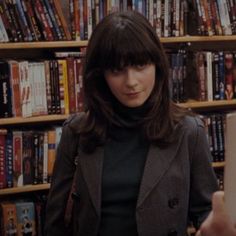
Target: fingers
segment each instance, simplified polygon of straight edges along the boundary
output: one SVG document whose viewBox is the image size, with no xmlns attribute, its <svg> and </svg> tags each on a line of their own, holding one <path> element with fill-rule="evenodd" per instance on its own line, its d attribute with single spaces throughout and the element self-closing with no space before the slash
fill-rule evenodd
<svg viewBox="0 0 236 236">
<path fill-rule="evenodd" d="M 223 212 L 225 211 L 224 200 L 224 192 L 220 191 L 218 191 L 213 194 L 212 203 L 213 212 L 216 213 Z"/>
<path fill-rule="evenodd" d="M 201 233 L 201 232 L 202 231 L 198 230 L 195 236 L 202 236 Z"/>
</svg>

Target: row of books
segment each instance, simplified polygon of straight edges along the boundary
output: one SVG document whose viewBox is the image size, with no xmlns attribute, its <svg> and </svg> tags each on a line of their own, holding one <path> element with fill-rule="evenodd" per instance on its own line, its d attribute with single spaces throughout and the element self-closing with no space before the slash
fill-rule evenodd
<svg viewBox="0 0 236 236">
<path fill-rule="evenodd" d="M 0 205 L 0 235 L 3 236 L 43 236 L 43 230 L 45 219 L 46 196 L 43 198 L 34 202 L 31 200 L 24 200 L 13 202 L 1 202 Z"/>
<path fill-rule="evenodd" d="M 72 19 L 71 25 L 72 31 L 73 39 L 85 40 L 89 38 L 94 28 L 99 21 L 110 12 L 117 11 L 135 10 L 141 13 L 150 21 L 159 37 L 175 37 L 187 35 L 231 35 L 236 33 L 236 11 L 235 13 L 236 2 L 229 0 L 195 0 L 191 1 L 185 0 L 123 0 L 119 1 L 115 0 L 107 0 L 103 1 L 89 0 L 84 1 L 78 0 L 71 0 L 72 2 L 73 10 L 71 11 Z"/>
<path fill-rule="evenodd" d="M 67 114 L 83 111 L 82 74 L 82 60 L 78 58 L 69 57 L 65 59 L 61 58 L 60 59 L 40 61 L 39 62 L 31 61 L 15 61 L 17 60 L 0 61 L 0 117 L 5 118 L 14 116 L 15 117 L 26 117 L 50 114 Z"/>
<path fill-rule="evenodd" d="M 210 36 L 215 35 L 231 35 L 236 33 L 236 13 L 235 9 L 236 7 L 236 3 L 235 1 L 227 0 L 195 0 L 191 1 L 195 10 L 197 22 L 198 35 L 208 35 Z"/>
<path fill-rule="evenodd" d="M 181 50 L 177 53 L 169 53 L 168 55 L 170 63 L 170 76 L 172 97 L 175 102 L 183 102 L 189 99 L 201 101 L 226 100 L 230 100 L 236 98 L 236 53 L 227 51 L 212 52 L 208 51 L 188 52 Z"/>
<path fill-rule="evenodd" d="M 224 131 L 225 123 L 225 114 L 213 113 L 215 114 L 209 114 L 201 115 L 201 119 L 203 120 L 209 144 L 211 153 L 213 158 L 213 162 L 221 162 L 225 161 L 225 135 Z"/>
<path fill-rule="evenodd" d="M 51 177 L 56 153 L 56 149 L 60 139 L 61 135 L 61 127 L 57 126 L 57 127 L 42 131 L 34 130 L 9 130 L 1 129 L 0 132 L 0 189 L 6 188 L 17 187 L 29 184 L 38 184 L 47 183 L 51 181 Z"/>
<path fill-rule="evenodd" d="M 56 52 L 57 59 L 40 61 L 18 61 L 14 60 L 0 61 L 0 117 L 4 118 L 11 117 L 26 117 L 50 114 L 69 114 L 84 111 L 84 106 L 82 72 L 82 64 L 83 60 L 81 56 L 86 52 Z M 168 52 L 168 56 L 170 67 L 170 86 L 172 99 L 176 102 L 186 102 L 189 98 L 200 101 L 229 100 L 236 98 L 236 52 L 223 51 L 215 52 L 205 51 L 191 52 L 183 50 L 176 52 Z"/>
<path fill-rule="evenodd" d="M 56 40 L 71 40 L 71 34 L 68 28 L 61 4 L 58 0 L 34 0 L 36 1 L 28 0 L 0 0 L 0 42 L 10 42 L 33 41 L 41 41 L 45 40 L 49 41 Z"/>
<path fill-rule="evenodd" d="M 155 29 L 158 36 L 163 37 L 191 35 L 231 35 L 236 33 L 236 24 L 235 1 L 225 0 L 195 0 L 191 1 L 185 0 L 123 0 L 119 1 L 115 0 L 107 0 L 103 1 L 93 0 L 38 0 L 34 1 L 30 0 L 1 0 L 0 5 L 0 42 L 38 41 L 73 40 L 88 40 L 94 28 L 102 18 L 111 12 L 115 11 L 136 10 L 146 16 Z"/>
</svg>

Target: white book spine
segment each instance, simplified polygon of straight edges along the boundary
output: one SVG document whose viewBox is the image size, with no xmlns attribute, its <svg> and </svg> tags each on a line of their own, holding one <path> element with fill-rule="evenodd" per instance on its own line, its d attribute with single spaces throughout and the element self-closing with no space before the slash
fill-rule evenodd
<svg viewBox="0 0 236 236">
<path fill-rule="evenodd" d="M 212 80 L 213 82 L 212 73 L 212 52 L 206 52 L 207 66 L 207 91 L 208 101 L 213 101 L 213 87 Z"/>
</svg>

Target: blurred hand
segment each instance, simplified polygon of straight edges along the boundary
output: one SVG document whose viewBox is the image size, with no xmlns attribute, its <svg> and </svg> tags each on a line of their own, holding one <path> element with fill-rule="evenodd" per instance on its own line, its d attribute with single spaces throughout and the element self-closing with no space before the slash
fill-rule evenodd
<svg viewBox="0 0 236 236">
<path fill-rule="evenodd" d="M 199 231 L 197 232 L 196 236 L 236 236 L 236 222 L 233 223 L 229 216 L 226 212 L 224 202 L 224 192 L 220 191 L 213 193 L 212 206 L 212 210 L 208 217 L 202 224 Z"/>
</svg>

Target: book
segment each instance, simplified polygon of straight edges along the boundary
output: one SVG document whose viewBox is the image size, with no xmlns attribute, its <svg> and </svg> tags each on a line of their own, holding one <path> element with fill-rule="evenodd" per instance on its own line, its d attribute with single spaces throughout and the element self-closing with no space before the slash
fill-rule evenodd
<svg viewBox="0 0 236 236">
<path fill-rule="evenodd" d="M 36 236 L 36 232 L 35 215 L 35 210 L 34 203 L 32 202 L 16 202 L 15 205 L 16 205 L 17 223 L 18 236 Z"/>
<path fill-rule="evenodd" d="M 13 185 L 14 187 L 18 187 L 23 185 L 23 175 L 22 158 L 23 147 L 22 136 L 22 131 L 13 131 L 13 154 L 14 158 L 13 163 Z"/>
<path fill-rule="evenodd" d="M 0 203 L 0 212 L 1 226 L 0 235 L 3 236 L 16 236 L 17 234 L 17 222 L 16 207 L 14 203 L 5 202 L 1 202 L 3 203 Z"/>
<path fill-rule="evenodd" d="M 55 129 L 53 129 L 48 131 L 48 168 L 47 166 L 48 170 L 48 181 L 50 184 L 51 180 L 51 179 L 53 171 L 54 164 L 56 156 L 56 133 Z"/>
<path fill-rule="evenodd" d="M 33 150 L 34 152 L 33 145 L 33 131 L 23 131 L 23 138 L 22 142 L 23 148 L 22 158 L 23 172 L 23 185 L 32 184 L 33 184 L 34 178 L 34 155 Z"/>
<path fill-rule="evenodd" d="M 0 129 L 0 189 L 2 189 L 6 187 L 6 156 L 6 140 L 7 130 L 5 129 Z"/>
<path fill-rule="evenodd" d="M 12 99 L 10 81 L 10 71 L 9 67 L 8 62 L 4 61 L 0 61 L 0 72 L 1 70 L 0 77 L 0 105 L 1 109 L 0 110 L 0 118 L 4 118 L 11 117 L 12 115 Z"/>
</svg>

